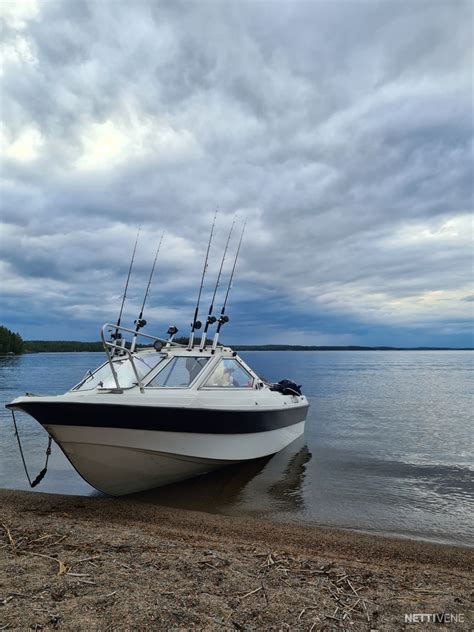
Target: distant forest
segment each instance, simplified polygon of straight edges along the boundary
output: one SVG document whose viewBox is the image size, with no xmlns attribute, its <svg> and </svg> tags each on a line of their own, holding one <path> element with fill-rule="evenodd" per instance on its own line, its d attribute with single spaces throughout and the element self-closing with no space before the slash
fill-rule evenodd
<svg viewBox="0 0 474 632">
<path fill-rule="evenodd" d="M 104 350 L 101 341 L 91 342 L 85 342 L 69 340 L 30 340 L 24 341 L 19 333 L 14 333 L 5 327 L 0 325 L 0 355 L 11 354 L 53 352 L 100 352 Z M 268 345 L 229 345 L 236 351 L 358 351 L 364 351 L 431 350 L 473 350 L 473 348 L 468 348 L 424 347 L 406 348 L 383 346 L 314 346 L 275 344 Z M 188 337 L 175 338 L 175 342 L 185 345 L 188 345 Z M 199 340 L 195 339 L 195 345 L 199 345 Z M 142 347 L 147 345 L 136 345 Z"/>
<path fill-rule="evenodd" d="M 101 341 L 93 342 L 67 341 L 61 341 L 29 340 L 24 342 L 25 352 L 29 353 L 52 352 L 89 352 L 102 351 L 103 347 Z"/>
<path fill-rule="evenodd" d="M 11 354 L 21 354 L 24 350 L 24 343 L 21 337 L 18 333 L 14 333 L 5 327 L 0 325 L 0 355 Z"/>
<path fill-rule="evenodd" d="M 429 350 L 450 350 L 450 348 L 440 347 L 427 347 L 405 348 L 382 346 L 314 346 L 292 345 L 280 345 L 231 345 L 235 351 L 343 351 L 388 351 L 407 350 L 418 351 Z M 28 353 L 51 352 L 99 352 L 103 350 L 102 342 L 58 341 L 30 340 L 23 343 L 24 351 Z M 188 338 L 176 338 L 175 341 L 181 344 L 188 344 Z M 459 350 L 472 350 L 472 348 L 456 349 Z M 199 344 L 199 340 L 195 340 L 195 345 Z M 145 345 L 138 345 L 139 348 Z"/>
</svg>

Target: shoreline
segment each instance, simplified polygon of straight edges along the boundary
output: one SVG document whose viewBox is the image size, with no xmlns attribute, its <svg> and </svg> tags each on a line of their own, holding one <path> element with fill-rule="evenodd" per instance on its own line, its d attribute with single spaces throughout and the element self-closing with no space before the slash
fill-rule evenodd
<svg viewBox="0 0 474 632">
<path fill-rule="evenodd" d="M 380 536 L 349 530 L 232 517 L 164 507 L 133 498 L 100 498 L 0 490 L 0 607 L 0 629 L 43 629 L 108 630 L 189 628 L 260 629 L 328 629 L 347 626 L 355 630 L 405 630 L 405 616 L 414 613 L 443 613 L 458 617 L 455 629 L 470 629 L 470 573 L 474 564 L 474 550 L 468 547 Z"/>
<path fill-rule="evenodd" d="M 126 500 L 131 503 L 136 503 L 140 505 L 149 505 L 158 509 L 189 513 L 195 512 L 217 518 L 223 517 L 233 520 L 246 520 L 290 528 L 298 528 L 344 533 L 383 539 L 424 544 L 431 544 L 444 547 L 453 547 L 457 549 L 465 549 L 474 553 L 474 539 L 471 544 L 460 540 L 443 539 L 439 537 L 426 535 L 420 535 L 415 532 L 402 532 L 371 530 L 352 526 L 318 523 L 307 519 L 295 518 L 290 514 L 276 517 L 270 513 L 261 515 L 257 513 L 243 514 L 209 510 L 207 506 L 198 508 L 192 505 L 180 504 L 170 504 L 165 501 L 161 502 L 149 497 L 150 492 L 155 490 L 150 490 L 123 497 L 115 497 L 104 495 L 97 496 L 80 492 L 48 491 L 42 492 L 37 489 L 33 489 L 13 487 L 0 487 L 0 502 L 4 493 L 36 494 L 53 497 L 78 500 L 82 499 Z"/>
</svg>

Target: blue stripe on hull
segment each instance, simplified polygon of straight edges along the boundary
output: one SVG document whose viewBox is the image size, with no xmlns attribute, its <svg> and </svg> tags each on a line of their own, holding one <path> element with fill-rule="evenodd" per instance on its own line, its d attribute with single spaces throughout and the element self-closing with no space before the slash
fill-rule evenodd
<svg viewBox="0 0 474 632">
<path fill-rule="evenodd" d="M 289 407 L 285 409 L 273 410 L 239 411 L 208 409 L 200 409 L 103 404 L 58 402 L 26 402 L 16 406 L 35 418 L 41 425 L 64 425 L 90 427 L 138 429 L 156 431 L 219 434 L 239 434 L 270 431 L 299 423 L 305 420 L 308 406 Z"/>
</svg>

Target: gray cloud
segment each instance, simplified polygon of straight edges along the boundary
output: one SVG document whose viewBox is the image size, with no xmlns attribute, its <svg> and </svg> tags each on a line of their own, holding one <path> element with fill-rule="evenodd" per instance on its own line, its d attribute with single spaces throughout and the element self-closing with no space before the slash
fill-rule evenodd
<svg viewBox="0 0 474 632">
<path fill-rule="evenodd" d="M 216 204 L 222 209 L 215 250 L 216 260 L 234 211 L 250 219 L 233 301 L 243 320 L 243 306 L 265 315 L 268 304 L 301 316 L 305 326 L 293 334 L 311 342 L 314 336 L 358 336 L 362 326 L 372 328 L 374 345 L 381 326 L 387 332 L 430 324 L 429 339 L 451 340 L 465 334 L 469 306 L 472 226 L 467 217 L 472 208 L 472 3 L 274 2 L 203 3 L 191 2 L 40 2 L 37 12 L 15 22 L 8 2 L 4 11 L 5 69 L 1 80 L 4 148 L 1 233 L 6 320 L 14 327 L 9 306 L 21 300 L 22 308 L 41 320 L 46 305 L 60 317 L 74 304 L 81 324 L 107 317 L 120 293 L 136 228 L 142 222 L 144 238 L 136 270 L 137 278 L 145 279 L 161 229 L 167 228 L 168 247 L 161 261 L 158 310 L 166 298 L 176 314 L 193 300 L 207 234 Z M 233 330 L 237 338 L 248 335 L 237 323 Z M 92 325 L 84 325 L 83 331 L 94 337 Z M 22 317 L 25 333 L 32 326 Z M 329 324 L 337 317 L 338 332 Z M 44 337 L 51 336 L 45 319 Z"/>
</svg>

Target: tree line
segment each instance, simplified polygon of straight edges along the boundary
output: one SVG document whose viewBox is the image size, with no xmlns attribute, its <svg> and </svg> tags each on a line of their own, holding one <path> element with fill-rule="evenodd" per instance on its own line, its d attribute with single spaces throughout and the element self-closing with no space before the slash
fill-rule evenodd
<svg viewBox="0 0 474 632">
<path fill-rule="evenodd" d="M 24 350 L 24 343 L 22 337 L 18 333 L 14 333 L 4 326 L 0 326 L 0 354 L 21 354 Z"/>
<path fill-rule="evenodd" d="M 5 327 L 0 325 L 0 355 L 11 354 L 51 352 L 100 352 L 104 350 L 101 341 L 89 342 L 66 340 L 49 341 L 45 340 L 30 340 L 24 341 L 19 333 L 14 333 Z M 231 345 L 235 351 L 282 351 L 286 350 L 297 351 L 362 351 L 429 350 L 450 350 L 446 347 L 425 347 L 405 348 L 381 346 L 370 347 L 366 346 L 312 346 L 297 345 L 271 344 L 269 345 Z M 188 337 L 175 338 L 175 342 L 186 345 L 188 344 Z M 195 339 L 195 345 L 199 345 L 199 339 Z M 140 344 L 136 347 L 141 348 L 146 345 Z M 467 350 L 473 348 L 465 348 L 457 350 Z"/>
<path fill-rule="evenodd" d="M 25 342 L 25 352 L 29 353 L 52 352 L 98 352 L 103 351 L 103 344 L 99 341 L 95 342 L 67 341 L 61 341 L 29 340 Z"/>
</svg>

